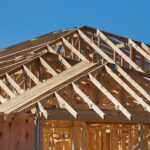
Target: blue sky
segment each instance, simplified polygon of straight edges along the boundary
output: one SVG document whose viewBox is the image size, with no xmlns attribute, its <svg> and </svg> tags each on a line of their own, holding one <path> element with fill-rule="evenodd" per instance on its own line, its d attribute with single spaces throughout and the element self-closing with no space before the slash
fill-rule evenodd
<svg viewBox="0 0 150 150">
<path fill-rule="evenodd" d="M 121 35 L 148 43 L 150 43 L 150 0 L 0 0 L 0 48 L 2 48 L 24 41 L 47 33 L 52 31 L 84 25 L 90 26 Z"/>
</svg>

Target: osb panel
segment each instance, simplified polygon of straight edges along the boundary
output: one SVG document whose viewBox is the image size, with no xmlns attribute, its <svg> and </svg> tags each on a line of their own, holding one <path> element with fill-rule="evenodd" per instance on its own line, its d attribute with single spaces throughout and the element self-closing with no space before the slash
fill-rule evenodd
<svg viewBox="0 0 150 150">
<path fill-rule="evenodd" d="M 33 121 L 26 119 L 16 119 L 14 120 L 10 120 L 6 122 L 1 121 L 0 124 L 0 150 L 32 150 L 34 149 L 35 133 L 35 128 L 34 121 Z"/>
</svg>

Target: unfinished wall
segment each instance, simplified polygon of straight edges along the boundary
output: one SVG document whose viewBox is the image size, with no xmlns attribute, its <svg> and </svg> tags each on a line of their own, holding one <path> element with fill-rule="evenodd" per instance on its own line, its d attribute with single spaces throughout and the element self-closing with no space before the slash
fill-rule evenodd
<svg viewBox="0 0 150 150">
<path fill-rule="evenodd" d="M 42 130 L 41 128 L 42 134 L 41 133 L 42 145 L 42 150 L 135 150 L 139 149 L 140 145 L 140 134 L 139 125 L 115 124 L 102 124 L 86 122 L 61 121 L 43 121 L 41 122 Z M 150 148 L 150 137 L 149 133 L 150 129 L 150 126 L 144 126 L 144 150 L 149 150 Z"/>
<path fill-rule="evenodd" d="M 41 150 L 137 150 L 140 146 L 140 136 L 141 130 L 140 132 L 138 124 L 134 125 L 122 124 L 102 124 L 94 122 L 64 121 L 60 121 L 40 120 L 41 126 Z M 1 120 L 0 125 L 0 150 L 35 150 L 35 127 L 34 120 L 28 119 L 12 119 L 5 122 Z M 143 133 L 144 137 L 144 150 L 150 150 L 150 125 L 144 125 L 144 129 Z"/>
<path fill-rule="evenodd" d="M 35 128 L 34 121 L 30 119 L 16 119 L 12 120 L 11 118 L 11 120 L 4 122 L 1 119 L 0 124 L 0 150 L 32 150 L 34 149 L 35 133 Z"/>
</svg>

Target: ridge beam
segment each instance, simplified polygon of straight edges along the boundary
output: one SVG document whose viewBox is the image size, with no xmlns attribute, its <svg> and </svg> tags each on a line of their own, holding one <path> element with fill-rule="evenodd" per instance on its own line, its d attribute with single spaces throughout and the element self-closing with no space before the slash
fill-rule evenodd
<svg viewBox="0 0 150 150">
<path fill-rule="evenodd" d="M 15 96 L 15 94 L 4 84 L 2 80 L 0 80 L 0 87 L 11 97 L 9 98 L 14 98 Z"/>
<path fill-rule="evenodd" d="M 142 41 L 141 46 L 142 48 L 147 51 L 148 54 L 150 54 L 150 47 L 149 47 L 144 43 Z"/>
<path fill-rule="evenodd" d="M 140 97 L 135 93 L 136 92 L 132 90 L 121 78 L 117 75 L 106 65 L 105 64 L 105 68 L 108 74 L 122 87 L 136 100 L 139 104 L 143 106 L 143 108 L 149 112 L 150 112 L 150 106 Z"/>
<path fill-rule="evenodd" d="M 74 118 L 77 118 L 78 113 L 63 99 L 59 94 L 55 92 L 55 95 L 58 102 L 61 108 L 65 108 Z"/>
<path fill-rule="evenodd" d="M 52 76 L 56 76 L 57 74 L 55 70 L 41 57 L 39 57 L 40 61 L 42 65 Z"/>
<path fill-rule="evenodd" d="M 137 82 L 133 79 L 132 78 L 129 74 L 128 74 L 118 65 L 117 65 L 114 60 L 110 58 L 107 54 L 105 54 L 101 48 L 100 48 L 87 37 L 82 31 L 78 30 L 78 32 L 81 38 L 90 46 L 101 56 L 108 62 L 114 64 L 116 64 L 117 69 L 117 70 L 130 84 L 137 90 L 146 98 L 150 101 L 150 96 Z"/>
<path fill-rule="evenodd" d="M 40 113 L 41 111 L 46 119 L 48 118 L 48 112 L 44 109 L 43 105 L 39 102 L 37 102 L 39 110 L 40 110 Z"/>
<path fill-rule="evenodd" d="M 64 38 L 62 38 L 63 43 L 76 55 L 83 61 L 88 62 L 89 62 L 87 58 L 84 57 L 86 56 L 84 56 L 72 45 Z"/>
<path fill-rule="evenodd" d="M 23 64 L 23 68 L 26 73 L 32 80 L 36 85 L 40 84 L 40 82 L 38 78 L 24 65 Z"/>
<path fill-rule="evenodd" d="M 24 90 L 20 88 L 20 86 L 13 80 L 15 79 L 11 79 L 13 78 L 8 74 L 7 73 L 5 74 L 8 81 L 17 91 L 20 95 L 21 94 L 25 91 Z"/>
<path fill-rule="evenodd" d="M 98 37 L 99 35 L 101 39 L 102 39 L 114 50 L 126 61 L 136 70 L 138 71 L 142 71 L 142 69 L 133 61 L 125 54 L 110 40 L 106 37 L 108 36 L 106 36 L 99 30 L 97 30 Z"/>
<path fill-rule="evenodd" d="M 128 44 L 130 45 L 138 52 L 148 60 L 150 61 L 150 55 L 148 54 L 133 41 L 134 40 L 128 39 Z"/>
<path fill-rule="evenodd" d="M 121 103 L 119 102 L 118 101 L 104 86 L 90 74 L 89 73 L 89 77 L 92 82 L 105 96 L 115 105 L 116 109 L 118 109 L 126 116 L 128 120 L 131 120 L 131 115 Z"/>
<path fill-rule="evenodd" d="M 58 53 L 54 51 L 53 48 L 48 45 L 47 46 L 49 52 L 50 52 L 58 55 L 59 59 L 60 60 L 61 60 L 64 65 L 67 69 L 72 67 L 71 66 L 64 58 L 62 58 L 64 57 L 59 54 L 60 55 L 56 54 Z"/>
<path fill-rule="evenodd" d="M 73 83 L 72 84 L 73 88 L 76 93 L 83 99 L 85 103 L 87 103 L 90 109 L 94 109 L 92 110 L 95 111 L 103 120 L 105 115 L 104 113 L 101 109 L 92 102 L 88 97 L 88 96 L 85 95 L 78 87 L 78 86 Z"/>
</svg>

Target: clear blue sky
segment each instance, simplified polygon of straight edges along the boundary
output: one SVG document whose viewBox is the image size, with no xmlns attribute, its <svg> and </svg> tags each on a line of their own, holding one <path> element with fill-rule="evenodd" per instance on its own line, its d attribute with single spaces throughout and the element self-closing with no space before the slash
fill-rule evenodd
<svg viewBox="0 0 150 150">
<path fill-rule="evenodd" d="M 138 40 L 150 43 L 150 0 L 0 0 L 0 49 L 16 43 L 33 38 L 52 31 L 62 29 L 69 28 L 77 26 L 85 25 L 94 27 L 118 34 Z"/>
</svg>

